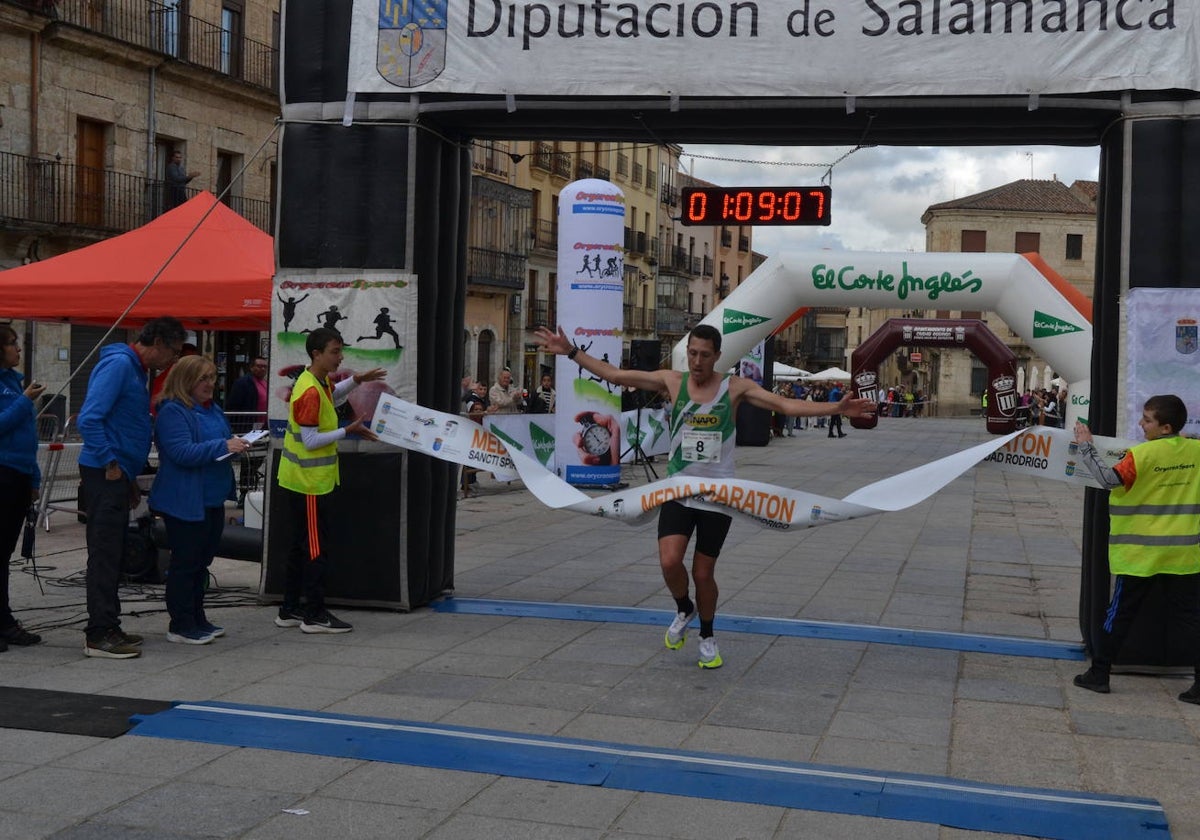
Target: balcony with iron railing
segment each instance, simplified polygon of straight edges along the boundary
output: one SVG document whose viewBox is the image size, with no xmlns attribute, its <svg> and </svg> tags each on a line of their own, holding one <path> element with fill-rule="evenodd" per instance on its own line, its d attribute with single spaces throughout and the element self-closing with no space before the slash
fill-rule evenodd
<svg viewBox="0 0 1200 840">
<path fill-rule="evenodd" d="M 654 310 L 629 304 L 624 304 L 624 328 L 628 331 L 650 332 L 655 329 L 655 319 Z"/>
<path fill-rule="evenodd" d="M 643 181 L 643 165 L 634 161 L 632 172 L 631 180 L 633 184 L 641 184 Z"/>
<path fill-rule="evenodd" d="M 552 167 L 552 162 L 554 154 L 552 145 L 548 143 L 540 142 L 535 144 L 531 162 L 532 167 L 543 171 L 550 172 Z"/>
<path fill-rule="evenodd" d="M 624 245 L 628 253 L 636 255 L 646 254 L 648 239 L 646 233 L 642 231 L 636 231 L 626 227 L 624 231 Z"/>
<path fill-rule="evenodd" d="M 525 329 L 535 329 L 540 326 L 553 326 L 557 324 L 556 308 L 555 301 L 539 298 L 526 301 L 525 307 Z"/>
<path fill-rule="evenodd" d="M 742 234 L 738 238 L 738 250 L 741 252 L 748 252 L 750 249 L 750 236 Z"/>
<path fill-rule="evenodd" d="M 491 149 L 477 150 L 477 154 L 473 155 L 472 166 L 474 172 L 503 179 L 509 178 L 514 164 L 507 154 Z"/>
<path fill-rule="evenodd" d="M 664 184 L 661 188 L 660 193 L 660 200 L 662 204 L 671 207 L 677 205 L 679 198 L 679 193 L 676 187 Z"/>
<path fill-rule="evenodd" d="M 126 173 L 75 165 L 48 158 L 34 158 L 0 151 L 0 218 L 10 221 L 4 227 L 13 227 L 20 224 L 43 226 L 66 226 L 103 233 L 120 233 L 142 226 L 169 209 L 168 191 L 164 182 Z M 272 234 L 274 217 L 271 202 L 238 196 L 228 196 L 224 203 L 261 229 Z M 200 190 L 186 190 L 186 198 L 194 197 Z"/>
<path fill-rule="evenodd" d="M 702 259 L 701 275 L 705 277 L 714 277 L 714 261 L 712 257 L 704 256 Z"/>
<path fill-rule="evenodd" d="M 730 230 L 723 228 L 720 232 L 720 246 L 727 248 L 732 247 L 732 233 Z"/>
<path fill-rule="evenodd" d="M 688 273 L 692 275 L 700 275 L 702 268 L 702 257 L 698 255 L 692 255 L 686 249 L 677 246 L 671 249 L 669 262 L 665 263 L 670 268 Z"/>
<path fill-rule="evenodd" d="M 609 169 L 605 167 L 597 167 L 595 173 L 595 177 L 601 180 L 611 180 L 611 173 Z"/>
<path fill-rule="evenodd" d="M 148 0 L 0 0 L 4 4 L 24 7 L 66 25 L 165 55 L 269 91 L 278 91 L 278 49 L 212 23 L 182 12 L 179 6 Z"/>
<path fill-rule="evenodd" d="M 630 160 L 628 155 L 623 152 L 617 152 L 617 158 L 616 171 L 619 176 L 626 176 L 629 174 Z"/>
<path fill-rule="evenodd" d="M 526 257 L 520 254 L 472 246 L 468 248 L 468 258 L 467 277 L 469 285 L 494 287 L 519 291 L 524 289 L 525 277 Z"/>
<path fill-rule="evenodd" d="M 550 250 L 556 250 L 558 242 L 558 225 L 555 220 L 535 220 L 532 230 L 532 246 L 537 249 Z"/>
<path fill-rule="evenodd" d="M 690 256 L 686 250 L 677 246 L 672 249 L 670 262 L 669 264 L 671 268 L 680 271 L 687 271 L 690 264 Z"/>
<path fill-rule="evenodd" d="M 576 178 L 579 179 L 592 178 L 594 171 L 593 162 L 581 159 L 577 161 L 576 168 Z"/>
<path fill-rule="evenodd" d="M 552 155 L 551 164 L 551 171 L 553 175 L 569 179 L 572 175 L 572 157 L 569 153 L 561 152 L 557 152 Z"/>
<path fill-rule="evenodd" d="M 655 188 L 657 179 L 656 178 L 656 174 L 652 171 L 647 171 L 646 178 L 646 187 L 648 190 L 652 190 Z"/>
</svg>

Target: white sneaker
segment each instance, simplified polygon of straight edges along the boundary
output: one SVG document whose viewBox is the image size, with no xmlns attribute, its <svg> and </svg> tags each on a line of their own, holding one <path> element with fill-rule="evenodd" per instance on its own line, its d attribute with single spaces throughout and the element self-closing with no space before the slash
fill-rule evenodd
<svg viewBox="0 0 1200 840">
<path fill-rule="evenodd" d="M 700 657 L 698 661 L 699 668 L 713 669 L 721 667 L 723 663 L 714 637 L 708 637 L 706 638 L 701 638 L 699 647 Z"/>
<path fill-rule="evenodd" d="M 665 645 L 668 649 L 677 650 L 683 646 L 686 636 L 686 632 L 688 625 L 696 615 L 695 608 L 689 613 L 678 612 L 668 628 L 664 639 Z"/>
</svg>

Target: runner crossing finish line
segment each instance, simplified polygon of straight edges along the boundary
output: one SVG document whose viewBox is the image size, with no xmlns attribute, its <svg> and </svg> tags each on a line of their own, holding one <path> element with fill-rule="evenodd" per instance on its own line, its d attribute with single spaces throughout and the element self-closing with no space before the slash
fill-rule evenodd
<svg viewBox="0 0 1200 840">
<path fill-rule="evenodd" d="M 635 488 L 592 497 L 568 484 L 528 455 L 508 446 L 492 432 L 461 416 L 428 409 L 390 395 L 381 396 L 373 429 L 382 441 L 450 462 L 487 469 L 500 481 L 522 480 L 530 492 L 547 507 L 608 518 L 635 526 L 647 522 L 664 502 L 674 500 L 692 507 L 736 514 L 769 529 L 784 530 L 807 528 L 905 509 L 925 500 L 980 462 L 1006 471 L 1096 486 L 1083 469 L 1077 474 L 1070 454 L 1070 432 L 1042 427 L 1011 433 L 860 488 L 842 500 L 760 482 L 733 478 L 699 479 L 685 475 L 667 478 Z M 1131 445 L 1126 441 L 1104 438 L 1097 448 L 1115 454 Z M 1037 451 L 1038 458 L 1006 458 L 1013 451 Z M 1030 445 L 1016 441 L 1022 435 L 1032 436 Z"/>
</svg>

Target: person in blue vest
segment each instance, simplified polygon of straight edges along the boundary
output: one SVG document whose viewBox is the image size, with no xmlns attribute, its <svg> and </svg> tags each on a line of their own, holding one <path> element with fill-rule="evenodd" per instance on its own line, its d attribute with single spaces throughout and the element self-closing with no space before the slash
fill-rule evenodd
<svg viewBox="0 0 1200 840">
<path fill-rule="evenodd" d="M 1166 636 L 1179 655 L 1195 667 L 1194 684 L 1177 699 L 1200 705 L 1200 505 L 1200 441 L 1179 436 L 1187 421 L 1187 407 L 1177 395 L 1156 395 L 1146 401 L 1139 424 L 1147 441 L 1132 447 L 1116 465 L 1109 467 L 1099 457 L 1089 428 L 1077 420 L 1073 434 L 1085 466 L 1103 487 L 1110 489 L 1109 567 L 1116 580 L 1102 630 L 1093 641 L 1091 668 L 1073 679 L 1076 686 L 1099 693 L 1110 693 L 1109 673 L 1134 621 L 1151 595 L 1162 595 Z"/>
<path fill-rule="evenodd" d="M 737 408 L 742 401 L 766 410 L 793 416 L 845 414 L 856 417 L 874 413 L 873 401 L 845 396 L 838 402 L 814 402 L 786 398 L 766 390 L 750 379 L 715 372 L 723 337 L 713 325 L 700 324 L 687 335 L 687 371 L 621 369 L 587 354 L 584 349 L 572 344 L 560 326 L 557 333 L 543 326 L 534 333 L 539 344 L 550 353 L 564 354 L 583 369 L 608 382 L 652 392 L 667 392 L 671 405 L 668 475 L 683 474 L 705 478 L 733 477 Z M 728 514 L 692 507 L 674 500 L 663 503 L 659 514 L 658 539 L 660 566 L 677 611 L 663 638 L 668 650 L 682 649 L 688 626 L 698 614 L 700 621 L 699 667 L 710 669 L 724 664 L 712 630 L 719 593 L 714 568 L 732 521 Z M 685 556 L 693 531 L 697 536 L 691 575 L 696 587 L 696 602 L 691 601 Z"/>
<path fill-rule="evenodd" d="M 170 618 L 167 642 L 197 645 L 207 644 L 226 632 L 207 619 L 204 606 L 208 569 L 217 553 L 225 522 L 225 501 L 234 497 L 233 474 L 230 455 L 243 453 L 249 445 L 241 437 L 235 437 L 221 407 L 213 401 L 217 369 L 210 359 L 198 355 L 181 358 L 169 371 L 160 395 L 155 430 L 160 465 L 149 498 L 150 508 L 163 516 L 171 555 L 166 582 L 165 601 Z"/>
<path fill-rule="evenodd" d="M 4 568 L 0 572 L 0 651 L 7 650 L 9 645 L 26 646 L 40 643 L 41 637 L 24 629 L 12 614 L 9 596 L 9 558 L 14 552 L 28 511 L 39 495 L 41 473 L 37 462 L 38 448 L 35 401 L 43 393 L 45 385 L 35 382 L 25 385 L 19 369 L 21 362 L 21 345 L 17 334 L 9 325 L 0 325 L 0 549 L 5 560 Z"/>
<path fill-rule="evenodd" d="M 284 598 L 274 623 L 281 628 L 299 627 L 303 633 L 348 633 L 354 628 L 325 609 L 324 583 L 330 558 L 331 511 L 330 500 L 339 483 L 337 443 L 351 433 L 372 441 L 378 439 L 361 416 L 345 427 L 339 428 L 336 407 L 347 400 L 352 390 L 362 383 L 385 378 L 386 372 L 382 367 L 355 374 L 333 385 L 329 376 L 339 369 L 343 359 L 343 340 L 337 330 L 323 326 L 309 333 L 305 345 L 311 364 L 299 374 L 290 396 L 288 420 L 278 472 L 277 482 L 295 527 L 287 553 Z"/>
</svg>

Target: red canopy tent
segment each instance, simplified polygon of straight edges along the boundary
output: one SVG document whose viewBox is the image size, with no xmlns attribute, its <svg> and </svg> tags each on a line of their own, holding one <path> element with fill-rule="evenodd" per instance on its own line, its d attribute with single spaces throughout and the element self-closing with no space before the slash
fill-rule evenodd
<svg viewBox="0 0 1200 840">
<path fill-rule="evenodd" d="M 274 264 L 273 239 L 205 191 L 138 229 L 62 255 L 0 272 L 0 317 L 104 326 L 112 325 L 211 207 L 211 211 L 143 298 L 120 323 L 125 327 L 136 327 L 157 316 L 172 315 L 194 330 L 269 330 Z"/>
</svg>

